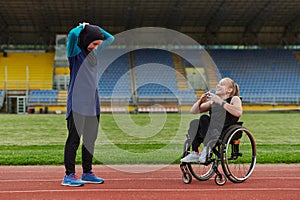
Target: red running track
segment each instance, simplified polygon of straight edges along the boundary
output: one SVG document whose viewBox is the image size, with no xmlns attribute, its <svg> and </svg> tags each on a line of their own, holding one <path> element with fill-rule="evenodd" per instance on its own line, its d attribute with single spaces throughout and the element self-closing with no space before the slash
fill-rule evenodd
<svg viewBox="0 0 300 200">
<path fill-rule="evenodd" d="M 279 164 L 277 165 L 256 165 L 255 170 L 248 180 L 243 183 L 235 184 L 229 181 L 223 186 L 217 186 L 213 179 L 206 181 L 198 181 L 194 179 L 191 184 L 184 184 L 181 178 L 181 172 L 178 165 L 162 166 L 149 166 L 139 165 L 129 166 L 127 165 L 111 167 L 105 166 L 94 166 L 94 170 L 95 174 L 105 179 L 105 184 L 86 184 L 81 187 L 68 187 L 59 185 L 64 175 L 64 166 L 0 166 L 0 199 L 103 199 L 123 199 L 121 200 L 144 199 L 170 199 L 174 200 L 179 199 L 219 199 L 240 199 L 262 199 L 267 200 L 271 199 L 300 200 L 300 165 L 291 165 Z M 78 175 L 80 176 L 81 167 L 77 166 Z M 135 171 L 140 173 L 133 173 Z"/>
</svg>

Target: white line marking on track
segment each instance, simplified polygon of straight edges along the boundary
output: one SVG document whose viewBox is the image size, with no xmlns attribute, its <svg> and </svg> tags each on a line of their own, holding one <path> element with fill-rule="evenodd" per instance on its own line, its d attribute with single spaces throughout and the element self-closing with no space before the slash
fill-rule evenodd
<svg viewBox="0 0 300 200">
<path fill-rule="evenodd" d="M 104 178 L 106 182 L 107 181 L 145 181 L 162 180 L 183 180 L 179 177 L 175 178 L 167 178 L 157 177 L 153 177 L 151 178 Z M 48 180 L 42 179 L 3 179 L 1 180 L 0 178 L 0 184 L 6 182 L 53 182 L 60 181 L 63 179 L 46 179 Z M 289 180 L 300 180 L 300 177 L 250 177 L 249 180 Z M 215 179 L 213 178 L 212 178 L 210 179 Z"/>
<path fill-rule="evenodd" d="M 163 180 L 183 180 L 180 178 L 164 178 L 159 177 L 155 178 L 121 178 L 109 179 L 105 178 L 105 181 L 144 181 Z M 3 183 L 4 182 L 53 182 L 60 181 L 63 179 L 46 179 L 48 180 L 42 179 L 8 179 L 4 179 L 0 181 Z M 300 180 L 300 177 L 253 177 L 248 179 L 255 180 L 288 180 L 286 179 L 293 180 Z M 211 179 L 213 179 L 212 177 Z"/>
<path fill-rule="evenodd" d="M 12 194 L 13 193 L 37 193 L 66 192 L 117 192 L 192 192 L 209 191 L 207 192 L 214 191 L 279 191 L 277 190 L 284 191 L 300 191 L 300 188 L 225 188 L 205 189 L 180 189 L 176 188 L 178 189 L 74 189 L 64 190 L 66 189 L 58 190 L 27 190 L 7 191 L 0 191 L 0 194 L 8 193 Z"/>
<path fill-rule="evenodd" d="M 181 178 L 164 178 L 159 177 L 155 178 L 113 178 L 107 179 L 109 178 L 104 178 L 105 181 L 137 181 L 145 181 L 150 180 L 148 181 L 159 180 L 181 180 Z M 62 179 L 46 179 L 48 180 L 42 179 L 9 179 L 4 179 L 2 180 L 1 180 L 0 184 L 4 182 L 47 182 L 62 181 Z"/>
</svg>

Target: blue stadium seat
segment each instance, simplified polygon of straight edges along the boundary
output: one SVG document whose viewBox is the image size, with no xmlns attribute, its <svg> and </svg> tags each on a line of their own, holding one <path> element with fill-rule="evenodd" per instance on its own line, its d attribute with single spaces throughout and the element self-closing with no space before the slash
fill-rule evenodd
<svg viewBox="0 0 300 200">
<path fill-rule="evenodd" d="M 100 99 L 122 98 L 125 98 L 128 102 L 131 101 L 130 96 L 131 87 L 130 80 L 131 78 L 129 69 L 129 54 L 124 54 L 118 58 L 105 69 L 100 78 L 98 83 L 99 89 L 99 95 Z M 110 53 L 114 53 L 112 49 Z"/>
<path fill-rule="evenodd" d="M 29 98 L 28 102 L 31 103 L 53 103 L 57 101 L 58 90 L 32 90 L 31 92 L 30 90 Z"/>
<path fill-rule="evenodd" d="M 178 99 L 179 102 L 194 102 L 196 98 L 194 90 L 182 91 L 178 90 L 178 86 L 176 80 L 176 74 L 173 63 L 172 55 L 170 52 L 158 49 L 142 49 L 134 51 L 135 74 L 138 90 L 137 90 L 139 98 L 169 98 Z"/>
<path fill-rule="evenodd" d="M 299 94 L 300 88 L 300 65 L 292 51 L 279 49 L 271 50 L 211 50 L 210 53 L 219 70 L 223 77 L 228 76 L 234 79 L 239 84 L 241 92 L 243 90 L 243 102 L 282 103 L 299 103 L 299 95 L 294 94 Z"/>
</svg>

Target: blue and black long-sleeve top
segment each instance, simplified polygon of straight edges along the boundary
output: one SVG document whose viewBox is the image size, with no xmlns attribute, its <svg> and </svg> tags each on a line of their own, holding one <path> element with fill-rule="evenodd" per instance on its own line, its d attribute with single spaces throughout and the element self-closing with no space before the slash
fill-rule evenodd
<svg viewBox="0 0 300 200">
<path fill-rule="evenodd" d="M 67 106 L 66 118 L 68 118 L 71 112 L 75 112 L 82 115 L 89 116 L 94 116 L 100 114 L 100 108 L 98 92 L 98 73 L 97 66 L 87 61 L 90 59 L 85 59 L 91 55 L 86 55 L 82 49 L 78 45 L 79 36 L 84 27 L 83 25 L 79 25 L 71 30 L 68 35 L 67 50 L 67 55 L 69 63 L 70 73 L 70 79 L 68 91 Z M 100 52 L 111 44 L 114 40 L 114 36 L 113 36 L 100 27 L 99 28 L 104 36 L 104 40 L 98 47 L 90 53 L 98 60 Z"/>
</svg>

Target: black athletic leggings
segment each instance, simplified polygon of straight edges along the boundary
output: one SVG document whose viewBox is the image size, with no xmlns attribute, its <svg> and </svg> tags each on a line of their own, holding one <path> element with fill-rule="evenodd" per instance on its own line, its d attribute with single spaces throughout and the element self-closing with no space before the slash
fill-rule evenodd
<svg viewBox="0 0 300 200">
<path fill-rule="evenodd" d="M 75 167 L 76 153 L 80 143 L 81 136 L 83 137 L 82 152 L 82 163 L 83 173 L 89 173 L 92 169 L 92 161 L 94 150 L 94 145 L 97 137 L 98 131 L 99 119 L 99 115 L 90 117 L 80 115 L 72 112 L 67 120 L 68 136 L 65 146 L 64 153 L 64 161 L 66 173 L 68 175 L 75 172 Z"/>
<path fill-rule="evenodd" d="M 188 132 L 190 138 L 192 142 L 192 151 L 198 152 L 198 148 L 199 146 L 203 141 L 206 135 L 210 122 L 210 117 L 207 115 L 200 115 L 202 116 L 198 119 L 193 120 L 190 122 L 190 126 Z"/>
</svg>

